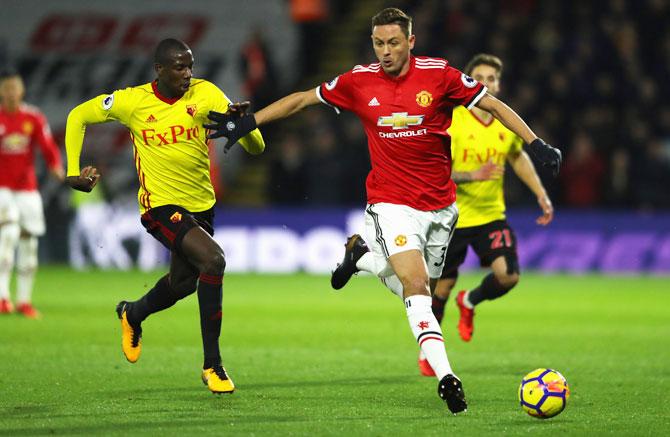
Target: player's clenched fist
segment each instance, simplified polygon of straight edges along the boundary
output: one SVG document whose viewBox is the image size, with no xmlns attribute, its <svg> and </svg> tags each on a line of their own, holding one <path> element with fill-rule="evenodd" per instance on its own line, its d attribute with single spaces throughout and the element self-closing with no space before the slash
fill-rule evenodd
<svg viewBox="0 0 670 437">
<path fill-rule="evenodd" d="M 553 176 L 557 176 L 562 162 L 562 154 L 560 150 L 547 144 L 541 138 L 537 138 L 529 144 L 529 151 L 544 167 L 549 168 L 552 172 Z"/>
<path fill-rule="evenodd" d="M 95 186 L 100 176 L 95 167 L 89 166 L 85 166 L 81 171 L 80 176 L 68 176 L 66 179 L 67 184 L 73 189 L 85 192 L 90 192 Z"/>
</svg>

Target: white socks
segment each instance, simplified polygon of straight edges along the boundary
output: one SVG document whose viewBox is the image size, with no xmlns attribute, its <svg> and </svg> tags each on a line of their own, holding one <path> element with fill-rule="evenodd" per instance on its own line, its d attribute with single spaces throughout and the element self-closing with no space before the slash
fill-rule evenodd
<svg viewBox="0 0 670 437">
<path fill-rule="evenodd" d="M 0 299 L 9 299 L 9 287 L 10 277 L 14 264 L 14 256 L 20 233 L 19 225 L 15 223 L 6 223 L 0 226 Z"/>
<path fill-rule="evenodd" d="M 34 236 L 29 236 L 19 240 L 17 252 L 16 268 L 17 274 L 17 303 L 30 303 L 32 295 L 34 279 L 38 263 L 38 239 Z"/>
<path fill-rule="evenodd" d="M 441 328 L 434 315 L 431 308 L 432 300 L 431 296 L 419 295 L 414 295 L 405 299 L 405 304 L 408 320 L 413 333 L 420 347 L 422 352 L 435 372 L 438 380 L 440 380 L 448 374 L 454 374 L 448 359 L 444 344 Z"/>
</svg>

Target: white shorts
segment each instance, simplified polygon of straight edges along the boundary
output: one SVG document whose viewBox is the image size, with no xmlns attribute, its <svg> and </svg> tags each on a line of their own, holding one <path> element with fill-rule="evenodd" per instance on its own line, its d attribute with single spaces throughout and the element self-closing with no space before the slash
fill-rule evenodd
<svg viewBox="0 0 670 437">
<path fill-rule="evenodd" d="M 5 188 L 0 188 L 0 224 L 9 223 L 16 223 L 20 226 L 21 230 L 35 236 L 42 236 L 45 232 L 45 221 L 41 196 L 38 191 L 15 191 Z"/>
<path fill-rule="evenodd" d="M 401 252 L 414 249 L 420 251 L 423 255 L 427 265 L 429 277 L 434 278 L 440 277 L 444 263 L 448 245 L 454 232 L 458 216 L 458 209 L 455 203 L 442 209 L 431 211 L 420 211 L 408 206 L 386 203 L 379 203 L 366 206 L 365 221 L 366 243 L 375 256 L 377 264 L 387 262 L 388 257 Z M 379 276 L 388 276 L 393 273 L 389 267 L 384 271 L 380 272 Z"/>
</svg>

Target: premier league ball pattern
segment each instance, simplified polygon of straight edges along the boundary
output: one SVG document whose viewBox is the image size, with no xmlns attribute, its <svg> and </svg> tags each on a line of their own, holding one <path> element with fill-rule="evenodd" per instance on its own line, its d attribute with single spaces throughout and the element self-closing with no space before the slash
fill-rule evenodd
<svg viewBox="0 0 670 437">
<path fill-rule="evenodd" d="M 539 368 L 527 374 L 523 379 L 519 388 L 519 399 L 521 407 L 531 416 L 544 419 L 554 417 L 563 411 L 566 405 L 570 393 L 567 381 L 559 372 L 551 369 Z"/>
</svg>

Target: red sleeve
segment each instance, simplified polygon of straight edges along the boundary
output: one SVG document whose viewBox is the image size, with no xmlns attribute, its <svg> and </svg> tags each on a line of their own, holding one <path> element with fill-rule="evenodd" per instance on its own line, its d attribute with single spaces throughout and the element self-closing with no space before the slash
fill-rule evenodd
<svg viewBox="0 0 670 437">
<path fill-rule="evenodd" d="M 317 95 L 322 102 L 330 106 L 334 107 L 337 112 L 341 110 L 350 110 L 353 108 L 355 99 L 355 86 L 352 72 L 349 71 L 338 76 L 329 82 L 324 82 L 316 89 Z"/>
<path fill-rule="evenodd" d="M 36 126 L 33 139 L 39 146 L 49 169 L 59 169 L 62 165 L 60 151 L 52 135 L 50 128 L 46 119 L 43 114 L 35 114 L 35 118 Z"/>
<path fill-rule="evenodd" d="M 448 65 L 445 70 L 445 98 L 456 106 L 460 105 L 464 106 L 469 110 L 486 94 L 487 90 L 485 86 L 464 73 Z"/>
</svg>

